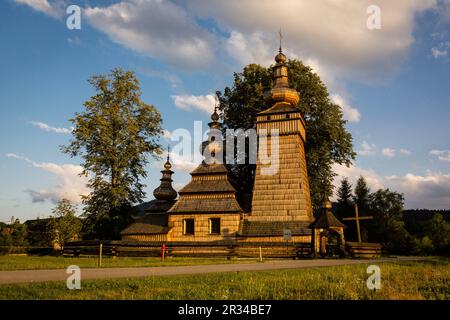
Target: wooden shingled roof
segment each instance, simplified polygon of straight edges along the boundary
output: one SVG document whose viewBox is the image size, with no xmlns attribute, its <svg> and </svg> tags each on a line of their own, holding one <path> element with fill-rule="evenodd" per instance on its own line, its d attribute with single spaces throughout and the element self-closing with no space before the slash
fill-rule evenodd
<svg viewBox="0 0 450 320">
<path fill-rule="evenodd" d="M 316 220 L 310 224 L 310 228 L 319 228 L 323 229 L 331 227 L 339 227 L 346 228 L 346 226 L 337 219 L 329 208 L 322 208 L 320 213 Z"/>
<path fill-rule="evenodd" d="M 165 213 L 156 213 L 158 214 L 152 213 L 154 214 L 149 214 L 143 217 L 136 219 L 135 222 L 130 225 L 121 232 L 121 235 L 144 234 L 158 234 L 167 233 L 168 229 L 168 215 Z"/>
<path fill-rule="evenodd" d="M 306 221 L 253 221 L 245 220 L 243 223 L 243 227 L 240 235 L 245 237 L 248 236 L 278 236 L 283 235 L 283 230 L 288 229 L 292 231 L 292 235 L 310 235 L 311 231 L 308 227 L 310 223 Z"/>
<path fill-rule="evenodd" d="M 177 200 L 158 200 L 156 199 L 151 201 L 143 203 L 133 208 L 134 213 L 132 216 L 134 221 L 121 232 L 121 235 L 144 234 L 158 234 L 165 233 L 169 230 L 168 225 L 168 216 L 167 212 Z"/>
<path fill-rule="evenodd" d="M 180 196 L 175 204 L 169 211 L 169 213 L 197 213 L 220 212 L 224 213 L 239 212 L 244 212 L 238 200 L 237 195 L 237 191 L 232 182 L 229 176 L 228 171 L 224 164 L 219 163 L 209 164 L 202 162 L 195 170 L 191 172 L 192 180 L 178 192 Z"/>
</svg>

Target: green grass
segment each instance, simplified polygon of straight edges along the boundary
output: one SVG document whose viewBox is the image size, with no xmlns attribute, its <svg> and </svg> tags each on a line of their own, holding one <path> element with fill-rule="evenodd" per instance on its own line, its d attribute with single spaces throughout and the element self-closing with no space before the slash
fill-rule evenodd
<svg viewBox="0 0 450 320">
<path fill-rule="evenodd" d="M 71 265 L 77 265 L 81 268 L 98 268 L 98 261 L 96 257 L 81 257 L 77 258 L 67 257 L 45 256 L 41 257 L 37 256 L 20 256 L 9 255 L 0 257 L 0 271 L 13 270 L 53 269 L 64 269 Z M 108 268 L 113 267 L 144 267 L 167 266 L 197 265 L 251 262 L 255 262 L 257 259 L 236 259 L 228 260 L 225 258 L 186 258 L 178 257 L 168 258 L 163 262 L 158 257 L 144 258 L 120 257 L 113 259 L 105 256 L 102 261 L 102 267 Z"/>
<path fill-rule="evenodd" d="M 380 263 L 382 289 L 375 292 L 367 289 L 366 280 L 368 276 L 366 272 L 367 265 L 356 265 L 259 272 L 241 272 L 184 276 L 154 277 L 127 279 L 82 281 L 82 290 L 68 290 L 64 282 L 55 282 L 13 285 L 0 285 L 0 299 L 187 299 L 325 299 L 450 299 L 450 263 L 448 259 L 435 259 L 421 262 L 404 261 L 393 263 Z"/>
</svg>

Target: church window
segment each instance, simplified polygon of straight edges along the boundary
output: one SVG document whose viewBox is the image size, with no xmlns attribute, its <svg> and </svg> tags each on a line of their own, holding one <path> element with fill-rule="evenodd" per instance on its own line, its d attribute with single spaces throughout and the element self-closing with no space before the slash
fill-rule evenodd
<svg viewBox="0 0 450 320">
<path fill-rule="evenodd" d="M 209 221 L 209 233 L 212 234 L 219 234 L 221 233 L 220 218 L 210 218 Z"/>
<path fill-rule="evenodd" d="M 194 235 L 195 228 L 194 219 L 184 219 L 183 224 L 183 234 L 186 235 Z"/>
</svg>

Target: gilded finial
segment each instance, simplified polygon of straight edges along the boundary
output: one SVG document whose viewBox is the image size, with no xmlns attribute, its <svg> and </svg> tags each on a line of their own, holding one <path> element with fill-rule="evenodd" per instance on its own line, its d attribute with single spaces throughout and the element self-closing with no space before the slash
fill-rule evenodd
<svg viewBox="0 0 450 320">
<path fill-rule="evenodd" d="M 167 161 L 166 162 L 164 165 L 164 167 L 166 170 L 170 170 L 172 166 L 170 162 L 170 145 L 168 145 Z"/>
<path fill-rule="evenodd" d="M 276 55 L 275 60 L 277 63 L 278 64 L 284 64 L 286 61 L 286 56 L 283 54 L 282 49 L 282 39 L 283 37 L 282 32 L 280 27 L 279 34 L 279 53 Z"/>
<path fill-rule="evenodd" d="M 214 112 L 211 116 L 211 119 L 215 122 L 219 120 L 219 116 L 217 112 L 217 98 L 216 96 L 216 100 L 214 108 Z"/>
<path fill-rule="evenodd" d="M 282 53 L 282 37 L 283 39 L 282 32 L 281 28 L 280 26 L 279 35 L 279 53 Z"/>
</svg>

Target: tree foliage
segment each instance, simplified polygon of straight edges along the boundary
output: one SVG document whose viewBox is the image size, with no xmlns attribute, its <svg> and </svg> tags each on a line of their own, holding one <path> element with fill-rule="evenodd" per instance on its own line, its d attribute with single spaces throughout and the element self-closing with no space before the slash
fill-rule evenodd
<svg viewBox="0 0 450 320">
<path fill-rule="evenodd" d="M 337 191 L 337 201 L 336 216 L 338 219 L 342 219 L 344 217 L 352 216 L 354 211 L 353 198 L 352 190 L 352 186 L 346 177 L 341 180 L 341 183 Z"/>
<path fill-rule="evenodd" d="M 360 211 L 360 212 L 364 212 L 368 211 L 369 207 L 370 199 L 371 192 L 370 194 L 370 189 L 365 178 L 361 175 L 357 180 L 354 192 L 354 201 L 357 205 Z"/>
<path fill-rule="evenodd" d="M 410 236 L 404 226 L 403 217 L 404 197 L 402 194 L 386 189 L 381 189 L 369 195 L 369 202 L 370 210 L 374 217 L 374 219 L 369 230 L 370 237 L 371 241 L 380 242 L 389 250 L 395 252 L 406 253 L 408 246 L 409 236 Z"/>
<path fill-rule="evenodd" d="M 9 247 L 10 248 L 5 250 L 0 248 L 0 252 L 11 252 L 13 247 L 24 246 L 28 245 L 27 238 L 27 226 L 21 223 L 19 219 L 11 217 L 11 222 L 8 224 L 0 224 L 0 247 Z"/>
<path fill-rule="evenodd" d="M 140 181 L 147 176 L 145 168 L 149 161 L 149 155 L 155 157 L 161 152 L 158 140 L 162 131 L 160 114 L 154 106 L 144 103 L 141 99 L 141 92 L 139 82 L 133 72 L 116 68 L 108 75 L 97 75 L 90 78 L 89 83 L 96 89 L 96 94 L 84 103 L 85 111 L 76 114 L 71 121 L 74 127 L 73 138 L 68 146 L 63 147 L 63 151 L 73 157 L 81 156 L 83 160 L 83 174 L 89 177 L 89 186 L 92 192 L 83 198 L 87 226 L 95 227 L 92 231 L 97 237 L 110 238 L 117 238 L 122 227 L 130 221 L 125 212 L 131 205 L 141 202 L 144 196 L 144 184 Z"/>
<path fill-rule="evenodd" d="M 52 211 L 53 215 L 50 219 L 48 225 L 48 231 L 50 238 L 52 242 L 60 247 L 64 247 L 65 243 L 75 240 L 79 237 L 82 225 L 81 221 L 76 216 L 76 208 L 69 200 L 65 199 L 61 199 L 58 203 L 56 207 Z"/>
<path fill-rule="evenodd" d="M 330 99 L 327 89 L 317 74 L 309 67 L 297 60 L 288 60 L 290 86 L 296 89 L 300 94 L 301 99 L 297 107 L 301 112 L 306 122 L 307 135 L 305 149 L 312 201 L 315 208 L 319 208 L 324 199 L 331 196 L 333 188 L 332 182 L 335 175 L 332 169 L 334 163 L 349 165 L 355 156 L 352 144 L 352 136 L 346 129 L 341 108 Z M 227 128 L 237 129 L 241 128 L 245 130 L 256 127 L 255 121 L 257 113 L 269 107 L 264 100 L 264 92 L 272 87 L 271 68 L 267 68 L 254 64 L 244 67 L 242 72 L 234 74 L 234 81 L 232 87 L 227 87 L 222 91 L 216 92 L 220 102 L 220 110 Z M 232 171 L 242 183 L 244 190 L 250 192 L 252 187 L 255 171 L 253 165 L 231 165 Z"/>
</svg>

